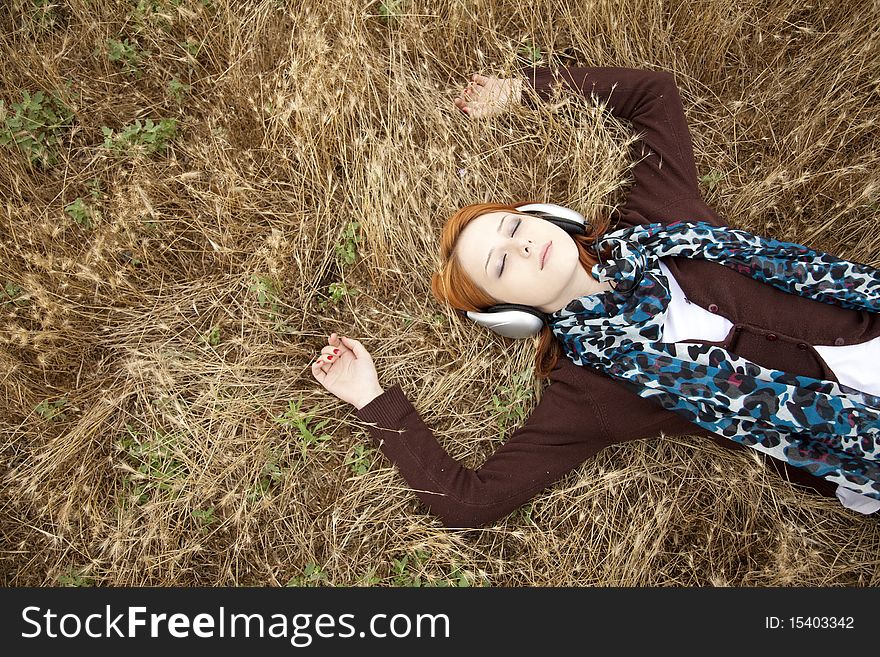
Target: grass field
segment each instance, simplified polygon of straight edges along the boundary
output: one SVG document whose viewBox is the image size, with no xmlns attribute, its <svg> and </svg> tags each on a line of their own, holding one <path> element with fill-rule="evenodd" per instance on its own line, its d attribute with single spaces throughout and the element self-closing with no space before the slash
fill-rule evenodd
<svg viewBox="0 0 880 657">
<path fill-rule="evenodd" d="M 7 585 L 251 585 L 422 586 L 613 585 L 864 586 L 880 584 L 880 522 L 786 483 L 750 453 L 731 453 L 696 437 L 645 441 L 610 447 L 516 512 L 483 530 L 449 530 L 424 510 L 391 463 L 374 449 L 351 407 L 328 394 L 312 377 L 309 366 L 332 331 L 356 338 L 372 353 L 384 388 L 399 383 L 452 456 L 475 468 L 526 418 L 543 391 L 531 374 L 534 347 L 464 324 L 429 295 L 441 225 L 456 209 L 468 203 L 530 197 L 570 205 L 589 215 L 605 212 L 623 198 L 629 182 L 625 124 L 550 104 L 481 122 L 469 121 L 451 102 L 474 72 L 503 76 L 526 64 L 632 66 L 675 72 L 690 123 L 703 194 L 733 225 L 880 266 L 880 4 L 870 0 L 641 0 L 526 3 L 489 0 L 279 1 L 179 0 L 13 0 L 0 19 L 0 583 Z"/>
</svg>

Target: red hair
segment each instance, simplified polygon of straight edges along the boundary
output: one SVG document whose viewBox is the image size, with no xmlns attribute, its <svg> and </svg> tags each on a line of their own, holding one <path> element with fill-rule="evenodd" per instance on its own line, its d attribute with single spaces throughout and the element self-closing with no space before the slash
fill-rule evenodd
<svg viewBox="0 0 880 657">
<path fill-rule="evenodd" d="M 505 301 L 495 299 L 480 289 L 464 271 L 454 254 L 457 242 L 462 231 L 471 221 L 484 214 L 499 211 L 506 211 L 518 214 L 526 214 L 516 210 L 517 206 L 537 202 L 526 200 L 509 204 L 497 203 L 481 203 L 468 205 L 455 212 L 446 222 L 441 232 L 440 247 L 441 268 L 432 275 L 431 287 L 433 296 L 441 303 L 447 303 L 458 310 L 481 312 L 491 306 Z M 537 337 L 537 349 L 535 361 L 535 375 L 540 378 L 548 378 L 561 354 L 561 346 L 549 327 L 544 326 Z M 589 273 L 598 260 L 588 248 L 601 235 L 605 233 L 610 222 L 607 218 L 598 222 L 591 222 L 586 235 L 571 235 L 578 247 L 580 265 Z"/>
</svg>

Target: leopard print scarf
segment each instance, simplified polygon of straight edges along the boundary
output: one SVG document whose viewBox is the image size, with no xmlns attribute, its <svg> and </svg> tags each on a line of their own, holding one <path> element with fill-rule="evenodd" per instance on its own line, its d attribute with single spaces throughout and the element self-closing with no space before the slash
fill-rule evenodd
<svg viewBox="0 0 880 657">
<path fill-rule="evenodd" d="M 869 497 L 880 499 L 880 398 L 832 381 L 792 375 L 757 365 L 716 345 L 663 342 L 663 327 L 670 296 L 669 283 L 659 266 L 660 257 L 675 256 L 713 260 L 785 291 L 846 308 L 880 312 L 880 270 L 795 244 L 760 237 L 745 231 L 701 222 L 677 222 L 665 225 L 657 223 L 621 229 L 602 237 L 596 247 L 612 255 L 593 267 L 593 278 L 611 282 L 615 289 L 574 299 L 563 309 L 549 315 L 548 322 L 568 358 L 576 364 L 599 369 L 646 398 L 650 398 L 700 426 Z"/>
</svg>

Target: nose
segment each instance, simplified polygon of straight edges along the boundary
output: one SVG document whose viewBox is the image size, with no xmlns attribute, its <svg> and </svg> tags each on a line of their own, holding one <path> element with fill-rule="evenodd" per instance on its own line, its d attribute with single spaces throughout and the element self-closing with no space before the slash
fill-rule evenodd
<svg viewBox="0 0 880 657">
<path fill-rule="evenodd" d="M 519 255 L 526 258 L 534 255 L 535 247 L 533 240 L 518 236 L 514 238 L 514 247 Z"/>
</svg>

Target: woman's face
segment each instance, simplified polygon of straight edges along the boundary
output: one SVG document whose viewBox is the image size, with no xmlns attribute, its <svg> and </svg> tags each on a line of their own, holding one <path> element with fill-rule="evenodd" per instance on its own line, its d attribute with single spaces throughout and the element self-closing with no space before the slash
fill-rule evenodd
<svg viewBox="0 0 880 657">
<path fill-rule="evenodd" d="M 568 233 L 552 223 L 537 216 L 509 211 L 497 211 L 484 214 L 471 221 L 461 232 L 454 252 L 465 273 L 483 290 L 501 303 L 514 303 L 532 306 L 549 313 L 562 308 L 573 297 L 565 298 L 576 283 L 580 267 L 577 245 Z M 549 244 L 549 248 L 542 263 L 542 257 Z"/>
</svg>

